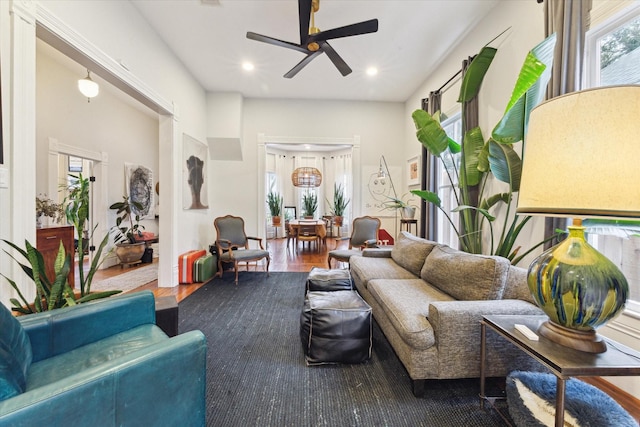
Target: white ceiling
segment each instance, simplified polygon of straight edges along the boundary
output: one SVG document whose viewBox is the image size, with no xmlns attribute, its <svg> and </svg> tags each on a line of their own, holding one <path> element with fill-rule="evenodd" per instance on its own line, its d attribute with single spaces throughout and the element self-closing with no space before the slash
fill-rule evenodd
<svg viewBox="0 0 640 427">
<path fill-rule="evenodd" d="M 281 77 L 304 57 L 303 53 L 247 39 L 245 34 L 249 31 L 299 44 L 297 0 L 130 0 L 206 91 L 238 92 L 248 97 L 358 100 L 403 102 L 411 96 L 452 47 L 501 0 L 320 0 L 320 9 L 316 14 L 316 27 L 326 30 L 375 18 L 379 20 L 379 32 L 329 41 L 331 45 L 354 71 L 344 78 L 324 54 L 316 58 L 292 79 Z M 242 71 L 242 61 L 254 62 L 256 69 L 250 73 Z M 379 68 L 378 76 L 370 77 L 365 72 L 370 65 Z"/>
</svg>

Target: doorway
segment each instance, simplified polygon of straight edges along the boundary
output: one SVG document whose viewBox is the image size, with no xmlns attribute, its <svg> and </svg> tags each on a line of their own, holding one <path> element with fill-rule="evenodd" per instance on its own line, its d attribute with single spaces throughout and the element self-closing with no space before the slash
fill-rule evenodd
<svg viewBox="0 0 640 427">
<path fill-rule="evenodd" d="M 268 174 L 275 171 L 275 165 L 269 164 L 270 160 L 269 156 L 274 156 L 276 152 L 280 155 L 288 155 L 283 153 L 289 153 L 290 159 L 290 164 L 285 174 L 284 168 L 279 174 L 281 181 L 287 183 L 290 192 L 288 197 L 283 185 L 281 190 L 284 194 L 286 206 L 295 206 L 299 217 L 301 213 L 301 197 L 291 183 L 291 177 L 292 167 L 296 164 L 291 158 L 298 153 L 300 162 L 302 157 L 330 157 L 332 153 L 349 152 L 351 168 L 350 176 L 351 186 L 350 218 L 361 215 L 360 202 L 361 198 L 360 159 L 360 139 L 358 135 L 348 138 L 290 137 L 274 137 L 258 134 L 258 159 L 259 165 L 258 176 L 261 201 L 257 215 L 259 223 L 265 225 L 261 230 L 263 239 L 276 234 L 269 219 L 269 213 L 266 202 L 266 196 L 269 190 Z M 333 185 L 336 176 L 329 174 L 323 183 L 331 194 L 330 201 L 333 197 Z M 318 198 L 318 204 L 322 206 L 321 212 L 326 212 L 329 208 L 325 199 L 326 191 L 321 191 Z M 278 236 L 284 236 L 284 229 L 278 232 Z M 323 218 L 319 212 L 316 216 Z"/>
</svg>

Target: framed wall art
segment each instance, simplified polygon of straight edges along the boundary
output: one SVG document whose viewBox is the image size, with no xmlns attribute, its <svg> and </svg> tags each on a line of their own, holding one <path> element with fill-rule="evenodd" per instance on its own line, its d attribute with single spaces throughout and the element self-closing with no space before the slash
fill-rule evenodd
<svg viewBox="0 0 640 427">
<path fill-rule="evenodd" d="M 407 186 L 411 186 L 420 184 L 420 165 L 419 156 L 415 156 L 407 161 Z"/>
<path fill-rule="evenodd" d="M 135 215 L 139 215 L 141 219 L 150 219 L 154 217 L 154 202 L 153 179 L 153 171 L 145 166 L 136 164 L 125 163 L 125 180 L 126 190 L 131 201 L 140 203 L 143 208 L 139 211 L 132 205 L 132 211 Z"/>
<path fill-rule="evenodd" d="M 183 208 L 188 210 L 195 209 L 208 209 L 208 192 L 206 174 L 206 166 L 208 146 L 203 143 L 185 134 L 183 138 L 183 182 L 182 186 L 183 190 Z"/>
</svg>

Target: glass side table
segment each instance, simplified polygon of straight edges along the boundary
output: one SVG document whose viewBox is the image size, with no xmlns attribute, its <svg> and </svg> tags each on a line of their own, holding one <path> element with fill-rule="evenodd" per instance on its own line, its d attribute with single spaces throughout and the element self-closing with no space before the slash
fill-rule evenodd
<svg viewBox="0 0 640 427">
<path fill-rule="evenodd" d="M 544 315 L 538 316 L 492 315 L 483 317 L 481 321 L 481 356 L 480 379 L 480 396 L 481 408 L 486 401 L 491 401 L 497 398 L 485 395 L 486 335 L 487 327 L 515 345 L 542 364 L 557 377 L 555 416 L 555 427 L 562 427 L 564 423 L 565 390 L 566 380 L 572 377 L 599 376 L 631 376 L 640 375 L 640 352 L 639 352 L 607 338 L 607 351 L 599 354 L 582 352 L 556 344 L 540 336 L 538 341 L 529 340 L 520 332 L 515 329 L 515 324 L 524 324 L 535 333 L 540 325 L 549 318 Z"/>
</svg>

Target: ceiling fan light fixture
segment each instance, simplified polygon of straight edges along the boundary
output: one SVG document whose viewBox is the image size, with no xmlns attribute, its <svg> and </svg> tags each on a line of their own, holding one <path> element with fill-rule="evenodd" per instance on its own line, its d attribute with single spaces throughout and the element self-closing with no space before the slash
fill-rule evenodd
<svg viewBox="0 0 640 427">
<path fill-rule="evenodd" d="M 253 71 L 255 68 L 254 64 L 250 62 L 246 61 L 248 62 L 243 62 L 242 66 L 243 70 L 248 71 Z"/>
<path fill-rule="evenodd" d="M 375 67 L 370 67 L 366 69 L 366 74 L 370 76 L 376 76 L 378 73 L 378 69 Z"/>
</svg>

